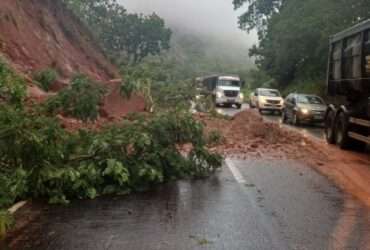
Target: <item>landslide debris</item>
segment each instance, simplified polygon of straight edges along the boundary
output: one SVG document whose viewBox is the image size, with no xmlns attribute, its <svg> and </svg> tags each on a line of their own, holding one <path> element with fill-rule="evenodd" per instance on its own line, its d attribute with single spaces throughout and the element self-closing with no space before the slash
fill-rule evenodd
<svg viewBox="0 0 370 250">
<path fill-rule="evenodd" d="M 14 65 L 17 69 L 26 74 L 50 68 L 55 68 L 62 79 L 69 79 L 78 72 L 85 74 L 98 81 L 107 81 L 118 76 L 116 67 L 109 62 L 89 31 L 72 12 L 68 10 L 60 0 L 31 0 L 25 1 L 3 0 L 0 3 L 0 52 L 6 56 Z"/>
<path fill-rule="evenodd" d="M 246 110 L 229 119 L 224 119 L 204 114 L 196 114 L 197 119 L 203 122 L 206 128 L 206 132 L 219 131 L 224 138 L 223 142 L 211 149 L 228 157 L 235 157 L 241 159 L 253 158 L 276 159 L 286 159 L 297 160 L 314 169 L 331 180 L 344 191 L 350 194 L 370 208 L 370 156 L 365 153 L 361 153 L 353 151 L 344 151 L 335 146 L 314 139 L 309 137 L 305 137 L 298 132 L 293 131 L 283 128 L 279 124 L 264 121 L 260 115 L 252 110 Z"/>
<path fill-rule="evenodd" d="M 205 114 L 196 114 L 196 117 L 206 125 L 206 132 L 219 131 L 224 138 L 223 142 L 212 149 L 224 155 L 243 158 L 250 157 L 271 157 L 295 159 L 300 159 L 311 158 L 313 154 L 317 162 L 325 160 L 327 155 L 316 150 L 313 142 L 307 138 L 296 132 L 283 129 L 276 123 L 265 122 L 260 115 L 251 110 L 246 110 L 229 119 L 224 119 Z"/>
<path fill-rule="evenodd" d="M 132 112 L 142 112 L 145 106 L 143 98 L 137 96 L 131 100 L 123 98 L 119 93 L 119 87 L 121 83 L 119 71 L 106 56 L 88 29 L 60 0 L 30 0 L 24 1 L 0 0 L 0 58 L 13 68 L 17 74 L 22 75 L 27 83 L 28 98 L 39 103 L 70 85 L 71 79 L 78 74 L 86 75 L 91 79 L 102 84 L 108 90 L 101 106 L 100 116 L 107 120 L 111 120 L 123 117 Z M 50 88 L 51 92 L 46 92 L 33 83 L 32 77 L 35 72 L 40 72 L 49 69 L 56 70 L 58 78 Z"/>
</svg>

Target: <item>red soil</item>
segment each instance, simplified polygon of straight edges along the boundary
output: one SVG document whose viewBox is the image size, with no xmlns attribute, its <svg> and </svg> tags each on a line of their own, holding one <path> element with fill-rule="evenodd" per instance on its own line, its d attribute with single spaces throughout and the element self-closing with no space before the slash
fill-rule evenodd
<svg viewBox="0 0 370 250">
<path fill-rule="evenodd" d="M 101 111 L 101 114 L 111 120 L 114 119 L 118 119 L 130 113 L 137 111 L 145 111 L 145 103 L 141 96 L 135 95 L 128 99 L 122 97 L 120 93 L 120 88 L 121 82 L 111 81 L 108 85 L 109 94 L 105 97 L 104 104 Z"/>
<path fill-rule="evenodd" d="M 60 0 L 30 0 L 24 1 L 0 0 L 0 56 L 4 57 L 15 70 L 24 76 L 29 84 L 28 91 L 30 98 L 38 102 L 45 100 L 49 95 L 32 84 L 31 76 L 33 72 L 49 68 L 57 69 L 60 77 L 51 89 L 56 92 L 67 86 L 71 78 L 77 73 L 87 74 L 91 79 L 108 85 L 108 94 L 103 106 L 105 118 L 120 117 L 130 112 L 139 112 L 144 110 L 144 98 L 136 97 L 129 101 L 122 99 L 117 90 L 117 85 L 108 84 L 109 80 L 119 78 L 118 70 L 105 56 L 89 31 L 64 5 Z"/>
<path fill-rule="evenodd" d="M 0 50 L 18 69 L 27 74 L 37 70 L 41 70 L 49 67 L 56 68 L 63 79 L 72 77 L 77 71 L 86 74 L 96 80 L 104 82 L 117 77 L 117 69 L 108 61 L 88 30 L 85 27 L 59 0 L 29 0 L 25 1 L 3 0 L 0 3 Z"/>
<path fill-rule="evenodd" d="M 217 130 L 225 137 L 225 141 L 220 145 L 212 149 L 227 156 L 233 156 L 241 158 L 260 157 L 275 159 L 283 158 L 297 160 L 302 162 L 313 168 L 330 179 L 345 191 L 356 197 L 365 204 L 370 207 L 370 156 L 367 154 L 341 150 L 336 147 L 315 139 L 305 137 L 298 132 L 293 131 L 282 128 L 276 123 L 265 122 L 260 115 L 250 110 L 239 113 L 231 120 L 219 119 L 204 115 L 197 115 L 198 119 L 202 121 L 206 126 L 206 132 Z"/>
</svg>

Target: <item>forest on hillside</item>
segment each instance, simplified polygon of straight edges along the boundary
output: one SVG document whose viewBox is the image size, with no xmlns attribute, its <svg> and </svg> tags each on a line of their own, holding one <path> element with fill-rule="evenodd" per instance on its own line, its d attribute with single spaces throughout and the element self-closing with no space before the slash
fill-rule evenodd
<svg viewBox="0 0 370 250">
<path fill-rule="evenodd" d="M 245 0 L 233 0 L 235 8 L 245 10 L 239 19 L 240 28 L 249 31 L 256 29 L 258 30 L 259 43 L 250 50 L 250 56 L 255 57 L 258 68 L 272 78 L 276 80 L 277 86 L 283 89 L 292 89 L 316 92 L 322 91 L 325 79 L 327 64 L 329 37 L 334 34 L 370 18 L 370 2 L 366 0 Z"/>
</svg>

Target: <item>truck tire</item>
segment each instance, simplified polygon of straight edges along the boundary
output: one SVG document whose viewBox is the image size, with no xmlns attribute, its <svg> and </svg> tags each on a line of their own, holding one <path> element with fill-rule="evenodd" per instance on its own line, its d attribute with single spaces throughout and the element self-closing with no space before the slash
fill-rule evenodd
<svg viewBox="0 0 370 250">
<path fill-rule="evenodd" d="M 333 110 L 329 110 L 327 114 L 325 120 L 325 135 L 326 141 L 330 144 L 335 144 L 335 113 Z"/>
<path fill-rule="evenodd" d="M 335 127 L 335 143 L 342 149 L 350 149 L 358 151 L 364 151 L 367 145 L 364 142 L 356 140 L 348 136 L 350 125 L 348 116 L 345 113 L 341 112 L 336 120 Z"/>
<path fill-rule="evenodd" d="M 240 104 L 236 104 L 236 108 L 239 109 L 241 109 L 242 105 Z"/>
<path fill-rule="evenodd" d="M 348 149 L 351 145 L 352 140 L 348 135 L 349 120 L 347 116 L 344 112 L 341 112 L 338 116 L 335 122 L 335 143 L 342 149 Z"/>
</svg>

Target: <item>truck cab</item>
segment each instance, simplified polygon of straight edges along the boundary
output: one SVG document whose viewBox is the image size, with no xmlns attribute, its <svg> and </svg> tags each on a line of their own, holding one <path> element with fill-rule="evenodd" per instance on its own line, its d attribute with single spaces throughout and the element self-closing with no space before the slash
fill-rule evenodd
<svg viewBox="0 0 370 250">
<path fill-rule="evenodd" d="M 335 35 L 330 38 L 329 58 L 327 80 L 327 98 L 329 105 L 325 117 L 325 132 L 327 141 L 332 144 L 336 144 L 343 148 L 347 148 L 356 145 L 361 145 L 370 144 L 370 19 Z"/>
</svg>

